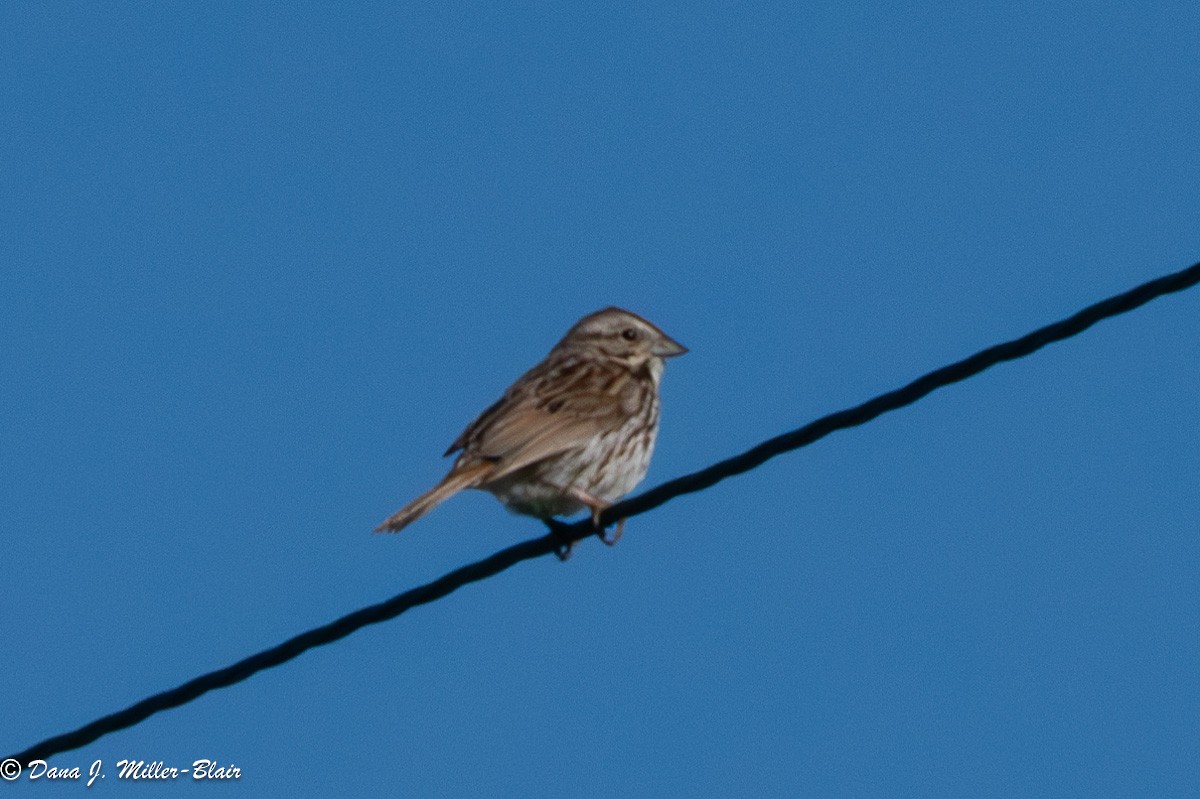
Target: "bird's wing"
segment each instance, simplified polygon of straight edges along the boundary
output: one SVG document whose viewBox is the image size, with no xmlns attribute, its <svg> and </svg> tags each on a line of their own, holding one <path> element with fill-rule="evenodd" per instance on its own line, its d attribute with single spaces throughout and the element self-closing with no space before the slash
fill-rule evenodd
<svg viewBox="0 0 1200 799">
<path fill-rule="evenodd" d="M 585 445 L 596 436 L 620 426 L 634 400 L 631 396 L 639 390 L 634 381 L 621 376 L 605 376 L 577 381 L 566 390 L 552 393 L 548 389 L 538 393 L 528 387 L 539 384 L 520 381 L 498 402 L 483 413 L 459 438 L 451 450 L 462 448 L 470 460 L 480 459 L 494 462 L 497 466 L 486 478 L 490 482 L 541 460 Z"/>
<path fill-rule="evenodd" d="M 533 409 L 507 415 L 493 428 L 489 429 L 480 444 L 479 454 L 483 457 L 496 460 L 496 469 L 487 476 L 489 482 L 550 457 L 584 446 L 601 433 L 613 426 L 614 420 L 606 415 L 575 417 L 560 413 L 552 414 L 543 409 Z M 489 453 L 504 453 L 499 455 Z"/>
</svg>

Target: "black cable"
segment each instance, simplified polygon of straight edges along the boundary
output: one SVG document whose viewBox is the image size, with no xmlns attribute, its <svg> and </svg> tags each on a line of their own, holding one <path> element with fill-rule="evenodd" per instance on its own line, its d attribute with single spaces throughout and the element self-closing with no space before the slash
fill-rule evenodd
<svg viewBox="0 0 1200 799">
<path fill-rule="evenodd" d="M 1153 299 L 1200 284 L 1200 263 L 1087 307 L 1072 316 L 929 373 L 904 386 L 849 409 L 833 413 L 800 428 L 768 440 L 743 453 L 668 482 L 607 509 L 600 518 L 605 525 L 652 510 L 675 497 L 703 490 L 730 476 L 749 471 L 777 455 L 803 447 L 835 431 L 863 424 L 884 413 L 914 403 L 935 390 L 970 377 L 998 363 L 1026 356 L 1051 343 L 1073 336 L 1102 320 L 1134 309 Z M 363 627 L 394 618 L 410 608 L 437 600 L 465 585 L 490 577 L 520 562 L 560 550 L 565 541 L 579 541 L 595 533 L 588 519 L 570 525 L 554 523 L 550 534 L 515 545 L 378 604 L 354 612 L 217 671 L 210 672 L 170 690 L 149 697 L 125 709 L 103 717 L 73 731 L 46 739 L 11 757 L 23 763 L 84 746 L 109 733 L 130 727 L 158 712 L 185 704 L 212 690 L 233 685 L 265 669 L 285 663 L 312 648 L 338 640 Z"/>
<path fill-rule="evenodd" d="M 835 431 L 861 425 L 884 413 L 913 403 L 936 390 L 975 375 L 996 364 L 1026 356 L 1049 344 L 1077 335 L 1102 320 L 1133 310 L 1158 297 L 1190 288 L 1200 282 L 1200 262 L 1181 271 L 1166 275 L 1089 306 L 1069 317 L 1038 329 L 1022 337 L 987 348 L 967 358 L 928 373 L 900 388 L 876 397 L 852 408 L 832 413 L 802 427 L 768 440 L 739 455 L 719 462 L 699 471 L 671 480 L 637 496 L 614 505 L 602 514 L 602 522 L 606 524 L 654 509 L 677 496 L 707 488 L 728 477 L 751 470 L 773 457 L 807 445 Z"/>
</svg>

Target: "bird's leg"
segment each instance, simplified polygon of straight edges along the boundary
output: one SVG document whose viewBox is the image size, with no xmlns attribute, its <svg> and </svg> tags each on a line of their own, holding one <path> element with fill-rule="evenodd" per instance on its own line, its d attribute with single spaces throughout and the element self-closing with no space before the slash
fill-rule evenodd
<svg viewBox="0 0 1200 799">
<path fill-rule="evenodd" d="M 602 533 L 600 537 L 604 544 L 610 546 L 614 546 L 619 541 L 622 536 L 626 520 L 623 518 L 618 521 L 614 532 L 611 538 L 605 537 Z"/>
<path fill-rule="evenodd" d="M 569 559 L 572 553 L 575 542 L 566 531 L 569 526 L 554 518 L 547 518 L 543 520 L 547 525 L 551 534 L 556 540 L 558 544 L 554 551 L 557 558 L 562 562 L 564 562 Z"/>
<path fill-rule="evenodd" d="M 618 542 L 622 534 L 626 519 L 619 520 L 615 531 L 611 538 L 606 536 L 605 529 L 601 526 L 600 519 L 601 513 L 613 504 L 595 496 L 576 487 L 570 489 L 573 496 L 588 506 L 591 512 L 592 523 L 597 535 L 604 544 L 612 546 Z"/>
</svg>

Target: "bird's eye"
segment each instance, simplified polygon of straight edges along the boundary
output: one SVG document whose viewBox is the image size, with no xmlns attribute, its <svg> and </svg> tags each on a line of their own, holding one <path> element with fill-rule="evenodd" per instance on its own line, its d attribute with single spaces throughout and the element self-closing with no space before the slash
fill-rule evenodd
<svg viewBox="0 0 1200 799">
<path fill-rule="evenodd" d="M 621 335 L 626 341 L 634 341 L 638 339 L 639 335 L 638 331 L 633 328 L 627 328 L 622 330 Z"/>
</svg>

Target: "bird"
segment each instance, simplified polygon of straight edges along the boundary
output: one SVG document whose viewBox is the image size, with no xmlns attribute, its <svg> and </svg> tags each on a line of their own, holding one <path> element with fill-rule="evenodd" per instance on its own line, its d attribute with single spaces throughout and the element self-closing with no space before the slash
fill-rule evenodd
<svg viewBox="0 0 1200 799">
<path fill-rule="evenodd" d="M 625 521 L 621 519 L 613 536 L 607 537 L 599 522 L 601 512 L 633 489 L 645 477 L 657 437 L 660 406 L 659 388 L 666 360 L 689 351 L 645 318 L 622 308 L 608 307 L 580 318 L 540 362 L 517 379 L 495 403 L 481 413 L 451 444 L 444 456 L 460 453 L 443 480 L 387 518 L 375 532 L 398 532 L 461 490 L 476 489 L 491 492 L 509 511 L 542 519 L 554 529 L 553 517 L 571 515 L 587 507 L 599 538 L 610 546 L 619 541 Z M 557 553 L 562 560 L 571 553 L 568 542 Z"/>
</svg>

